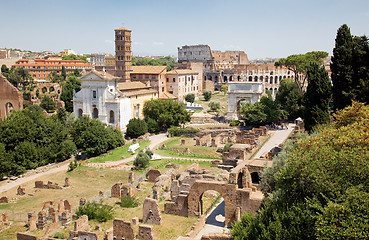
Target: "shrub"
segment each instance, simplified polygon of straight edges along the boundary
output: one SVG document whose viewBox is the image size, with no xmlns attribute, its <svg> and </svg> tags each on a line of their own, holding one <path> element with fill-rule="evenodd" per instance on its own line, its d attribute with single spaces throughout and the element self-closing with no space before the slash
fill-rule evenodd
<svg viewBox="0 0 369 240">
<path fill-rule="evenodd" d="M 203 94 L 205 101 L 209 101 L 211 99 L 212 93 L 210 90 L 205 90 L 204 89 Z"/>
<path fill-rule="evenodd" d="M 160 132 L 160 128 L 158 122 L 151 118 L 145 118 L 146 124 L 147 124 L 148 132 L 151 133 L 158 133 Z"/>
<path fill-rule="evenodd" d="M 105 222 L 109 220 L 113 219 L 113 207 L 108 205 L 105 205 L 101 203 L 92 202 L 88 202 L 84 205 L 79 207 L 76 212 L 77 217 L 81 217 L 83 215 L 87 215 L 89 220 L 94 219 L 100 222 Z"/>
<path fill-rule="evenodd" d="M 186 95 L 185 96 L 185 100 L 188 102 L 193 103 L 195 99 L 195 94 L 191 93 L 190 93 Z"/>
<path fill-rule="evenodd" d="M 67 171 L 70 172 L 77 168 L 77 167 L 81 165 L 76 161 L 78 160 L 75 160 L 70 163 Z"/>
<path fill-rule="evenodd" d="M 66 234 L 61 232 L 58 232 L 54 234 L 53 237 L 53 238 L 60 239 L 66 239 L 67 238 Z"/>
<path fill-rule="evenodd" d="M 240 123 L 239 120 L 232 120 L 234 121 L 230 122 L 230 126 L 234 127 L 235 126 L 239 126 Z"/>
<path fill-rule="evenodd" d="M 172 136 L 179 136 L 183 134 L 192 133 L 196 133 L 200 131 L 201 130 L 195 129 L 185 129 L 176 127 L 172 127 L 168 129 L 169 134 Z"/>
<path fill-rule="evenodd" d="M 47 111 L 48 113 L 52 113 L 54 112 L 56 108 L 56 104 L 52 99 L 47 96 L 45 96 L 42 100 L 40 106 L 41 107 Z"/>
<path fill-rule="evenodd" d="M 120 202 L 118 203 L 121 207 L 126 208 L 134 208 L 138 206 L 138 200 L 134 197 L 128 196 L 124 196 L 126 197 L 122 197 Z"/>
<path fill-rule="evenodd" d="M 211 111 L 218 111 L 220 108 L 220 103 L 218 102 L 213 102 L 213 101 L 209 103 L 208 106 L 209 106 Z"/>
<path fill-rule="evenodd" d="M 134 166 L 138 169 L 144 169 L 148 167 L 150 159 L 149 155 L 145 153 L 141 150 L 140 150 L 137 155 L 133 163 Z"/>
<path fill-rule="evenodd" d="M 234 143 L 226 143 L 223 149 L 223 152 L 229 152 L 230 148 L 233 144 Z"/>
<path fill-rule="evenodd" d="M 144 120 L 133 118 L 134 119 L 130 119 L 128 124 L 127 127 L 126 136 L 130 137 L 131 138 L 136 138 L 148 132 L 148 128 L 146 123 Z"/>
<path fill-rule="evenodd" d="M 150 158 L 151 159 L 153 155 L 153 152 L 149 149 L 148 148 L 145 152 L 145 154 L 147 154 Z"/>
</svg>

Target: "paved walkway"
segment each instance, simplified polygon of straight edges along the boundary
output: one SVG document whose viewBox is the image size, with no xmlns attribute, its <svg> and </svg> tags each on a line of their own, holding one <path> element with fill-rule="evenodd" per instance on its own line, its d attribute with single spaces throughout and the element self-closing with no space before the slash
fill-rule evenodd
<svg viewBox="0 0 369 240">
<path fill-rule="evenodd" d="M 200 240 L 202 235 L 213 233 L 218 233 L 227 232 L 230 230 L 220 223 L 222 220 L 224 223 L 224 206 L 222 209 L 222 204 L 224 205 L 224 200 L 216 207 L 206 219 L 206 223 L 204 227 L 197 235 L 194 239 L 196 240 Z M 295 124 L 289 124 L 288 129 L 284 129 L 268 130 L 271 136 L 267 142 L 262 146 L 256 154 L 254 158 L 258 158 L 265 153 L 270 151 L 273 148 L 284 142 L 290 134 L 294 129 Z M 212 219 L 215 218 L 215 220 Z"/>
</svg>

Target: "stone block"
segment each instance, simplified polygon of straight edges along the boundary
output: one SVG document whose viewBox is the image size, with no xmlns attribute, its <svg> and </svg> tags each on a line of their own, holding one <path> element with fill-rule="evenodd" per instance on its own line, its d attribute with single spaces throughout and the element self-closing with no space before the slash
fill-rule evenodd
<svg viewBox="0 0 369 240">
<path fill-rule="evenodd" d="M 138 233 L 138 237 L 137 235 L 138 240 L 153 240 L 154 238 L 154 234 L 153 227 L 148 225 L 140 225 L 139 228 Z"/>
<path fill-rule="evenodd" d="M 152 224 L 161 225 L 161 215 L 158 203 L 158 201 L 154 199 L 148 198 L 147 197 L 144 201 L 143 208 L 143 222 L 146 223 Z"/>
</svg>

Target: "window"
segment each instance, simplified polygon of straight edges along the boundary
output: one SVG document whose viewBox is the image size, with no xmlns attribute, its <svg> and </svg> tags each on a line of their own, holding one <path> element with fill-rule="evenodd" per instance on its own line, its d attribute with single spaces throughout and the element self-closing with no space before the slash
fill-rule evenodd
<svg viewBox="0 0 369 240">
<path fill-rule="evenodd" d="M 115 124 L 113 123 L 115 122 L 114 115 L 114 111 L 111 110 L 109 116 L 110 114 L 109 119 L 109 123 Z"/>
<path fill-rule="evenodd" d="M 162 87 L 162 92 L 164 92 L 164 87 Z"/>
<path fill-rule="evenodd" d="M 177 81 L 175 80 L 177 79 L 173 78 L 173 82 Z"/>
<path fill-rule="evenodd" d="M 94 90 L 92 92 L 92 98 L 95 99 L 97 98 L 97 92 L 98 91 Z"/>
<path fill-rule="evenodd" d="M 93 108 L 92 118 L 97 119 L 98 117 L 98 109 L 97 108 Z"/>
<path fill-rule="evenodd" d="M 78 109 L 78 118 L 81 118 L 83 113 L 83 110 L 82 109 Z"/>
</svg>

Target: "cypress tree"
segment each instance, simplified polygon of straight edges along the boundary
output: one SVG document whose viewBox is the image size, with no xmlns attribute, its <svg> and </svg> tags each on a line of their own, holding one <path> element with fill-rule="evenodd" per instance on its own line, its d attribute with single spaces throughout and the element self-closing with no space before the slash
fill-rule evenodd
<svg viewBox="0 0 369 240">
<path fill-rule="evenodd" d="M 336 38 L 335 43 L 335 47 L 333 50 L 333 54 L 331 66 L 332 75 L 331 75 L 333 86 L 332 93 L 333 91 L 333 101 L 335 110 L 342 109 L 351 104 L 352 95 L 353 91 L 353 74 L 352 61 L 353 39 L 351 35 L 350 30 L 346 24 L 344 24 L 338 29 Z"/>
<path fill-rule="evenodd" d="M 319 67 L 319 65 L 315 63 L 310 65 L 307 73 L 308 79 L 308 85 L 307 90 L 304 96 L 305 98 L 305 129 L 310 132 L 316 125 L 329 122 L 329 103 L 331 92 L 331 86 L 328 74 L 324 67 Z"/>
</svg>

